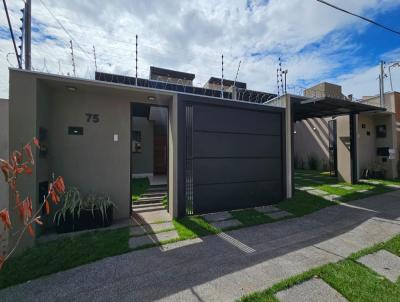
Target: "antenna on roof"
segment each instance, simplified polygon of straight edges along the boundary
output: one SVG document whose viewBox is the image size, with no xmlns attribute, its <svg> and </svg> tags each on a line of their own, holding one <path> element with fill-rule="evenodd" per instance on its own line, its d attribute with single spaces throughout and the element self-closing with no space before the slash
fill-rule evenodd
<svg viewBox="0 0 400 302">
<path fill-rule="evenodd" d="M 222 53 L 222 62 L 221 60 L 222 65 L 221 68 L 222 66 L 222 70 L 221 85 L 221 97 L 223 100 L 224 96 L 224 90 L 223 86 L 224 76 L 224 57 Z"/>
<path fill-rule="evenodd" d="M 76 77 L 76 69 L 74 56 L 73 47 L 73 43 L 71 39 L 70 42 L 70 46 L 71 52 L 72 64 L 74 77 Z"/>
<path fill-rule="evenodd" d="M 97 63 L 96 50 L 94 44 L 93 47 L 93 52 L 94 58 L 95 68 L 96 73 L 97 71 Z"/>
<path fill-rule="evenodd" d="M 135 69 L 136 67 L 135 80 L 135 84 L 137 87 L 137 78 L 138 62 L 138 36 L 136 33 L 136 59 L 135 57 L 136 64 Z"/>
</svg>

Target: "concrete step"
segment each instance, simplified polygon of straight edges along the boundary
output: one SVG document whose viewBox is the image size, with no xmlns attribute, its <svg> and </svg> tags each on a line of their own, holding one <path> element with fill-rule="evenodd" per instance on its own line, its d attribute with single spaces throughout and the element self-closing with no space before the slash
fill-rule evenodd
<svg viewBox="0 0 400 302">
<path fill-rule="evenodd" d="M 155 197 L 163 197 L 167 195 L 167 192 L 165 191 L 162 191 L 158 192 L 149 192 L 142 194 L 140 198 L 146 198 L 150 197 L 148 198 Z"/>
<path fill-rule="evenodd" d="M 147 192 L 166 192 L 168 191 L 168 187 L 163 185 L 159 186 L 150 186 L 147 190 Z"/>
<path fill-rule="evenodd" d="M 133 203 L 132 205 L 132 209 L 143 209 L 152 208 L 158 206 L 163 206 L 163 204 L 159 202 L 157 202 L 155 203 L 139 204 Z"/>
<path fill-rule="evenodd" d="M 146 204 L 159 203 L 164 199 L 162 198 L 142 198 L 138 199 L 139 200 L 133 202 L 133 204 L 138 204 L 136 205 L 142 204 Z"/>
</svg>

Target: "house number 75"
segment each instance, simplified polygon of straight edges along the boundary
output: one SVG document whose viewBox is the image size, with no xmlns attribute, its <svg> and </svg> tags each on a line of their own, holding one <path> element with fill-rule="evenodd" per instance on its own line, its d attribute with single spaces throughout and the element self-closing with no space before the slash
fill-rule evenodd
<svg viewBox="0 0 400 302">
<path fill-rule="evenodd" d="M 100 121 L 99 114 L 86 113 L 86 117 L 87 117 L 86 121 L 89 122 L 98 123 Z"/>
</svg>

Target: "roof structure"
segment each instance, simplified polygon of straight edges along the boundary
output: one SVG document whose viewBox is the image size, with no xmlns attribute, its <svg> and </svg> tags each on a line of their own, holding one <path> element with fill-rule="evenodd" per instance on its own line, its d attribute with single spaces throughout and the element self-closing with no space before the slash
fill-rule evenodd
<svg viewBox="0 0 400 302">
<path fill-rule="evenodd" d="M 150 78 L 154 80 L 154 76 L 162 76 L 180 79 L 190 80 L 194 80 L 195 76 L 195 74 L 178 71 L 162 68 L 151 66 L 150 69 Z"/>
<path fill-rule="evenodd" d="M 166 82 L 141 78 L 137 78 L 137 86 L 142 87 L 172 91 L 180 93 L 186 93 L 211 97 L 221 97 L 221 91 L 213 89 L 186 85 L 175 83 L 168 83 Z M 238 88 L 237 92 L 236 101 L 241 101 L 255 103 L 263 103 L 277 96 L 274 94 Z M 136 81 L 135 77 L 112 74 L 100 72 L 95 72 L 95 80 L 115 83 L 136 86 Z M 224 91 L 223 93 L 224 99 L 232 99 L 232 92 Z"/>
<path fill-rule="evenodd" d="M 223 81 L 223 85 L 226 86 L 234 86 L 235 83 L 235 87 L 245 89 L 247 88 L 247 84 L 246 83 L 237 81 L 235 82 L 232 80 L 224 79 Z M 213 77 L 211 77 L 208 81 L 207 83 L 213 84 L 217 84 L 220 85 L 221 83 L 221 78 Z"/>
<path fill-rule="evenodd" d="M 353 101 L 342 99 L 329 97 L 313 98 L 291 96 L 294 120 L 297 121 L 310 118 L 320 118 L 332 116 L 337 116 L 344 115 L 362 113 L 360 112 L 386 111 L 385 108 L 378 107 Z"/>
</svg>

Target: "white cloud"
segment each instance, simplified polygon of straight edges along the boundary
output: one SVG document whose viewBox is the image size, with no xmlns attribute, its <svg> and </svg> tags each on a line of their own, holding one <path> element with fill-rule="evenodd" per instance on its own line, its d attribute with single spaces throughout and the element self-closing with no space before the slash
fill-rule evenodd
<svg viewBox="0 0 400 302">
<path fill-rule="evenodd" d="M 283 56 L 285 68 L 289 68 L 289 83 L 301 85 L 329 77 L 332 70 L 340 67 L 343 56 L 349 57 L 358 46 L 339 31 L 350 28 L 362 32 L 367 25 L 354 18 L 331 9 L 313 0 L 290 0 L 250 1 L 251 10 L 246 5 L 247 1 L 233 0 L 215 1 L 145 0 L 135 1 L 123 0 L 67 1 L 43 0 L 74 38 L 74 49 L 78 76 L 93 77 L 94 69 L 92 46 L 96 46 L 99 70 L 134 75 L 134 51 L 135 35 L 139 34 L 139 75 L 147 78 L 150 65 L 158 66 L 196 73 L 195 84 L 203 84 L 209 76 L 220 76 L 220 55 L 225 54 L 225 77 L 234 78 L 239 60 L 243 60 L 238 80 L 247 82 L 249 89 L 275 91 L 277 56 Z M 65 74 L 72 73 L 69 38 L 39 1 L 33 1 L 34 24 L 39 24 L 40 31 L 33 34 L 33 66 L 39 70 Z M 350 1 L 339 0 L 333 2 L 354 11 L 372 16 L 389 9 L 399 1 L 393 0 L 376 0 Z M 0 40 L 0 98 L 8 95 L 8 76 L 6 54 L 12 51 L 11 41 Z M 18 29 L 22 1 L 8 1 L 14 29 Z M 365 89 L 356 82 L 361 80 L 356 72 L 340 78 L 347 89 Z M 6 28 L 6 21 L 4 17 L 0 21 L 0 27 Z M 257 57 L 250 54 L 261 53 Z M 325 43 L 318 44 L 323 38 Z"/>
</svg>

